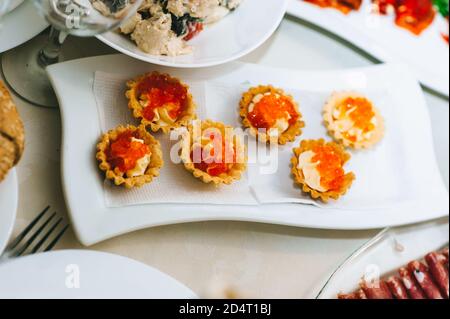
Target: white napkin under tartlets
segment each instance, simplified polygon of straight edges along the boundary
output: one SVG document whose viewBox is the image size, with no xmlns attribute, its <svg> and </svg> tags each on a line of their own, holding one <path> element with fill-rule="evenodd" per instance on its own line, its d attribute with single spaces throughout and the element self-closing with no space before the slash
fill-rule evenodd
<svg viewBox="0 0 450 319">
<path fill-rule="evenodd" d="M 350 150 L 352 157 L 344 170 L 355 172 L 356 180 L 348 193 L 337 201 L 326 204 L 313 200 L 295 184 L 291 175 L 290 161 L 293 154 L 292 149 L 298 146 L 301 139 L 314 139 L 323 138 L 331 140 L 323 123 L 322 110 L 331 92 L 311 91 L 304 91 L 299 88 L 282 87 L 286 92 L 294 97 L 298 103 L 306 125 L 301 136 L 295 142 L 279 147 L 278 169 L 267 175 L 260 170 L 263 165 L 251 163 L 255 156 L 254 151 L 249 154 L 250 161 L 247 174 L 237 183 L 216 187 L 202 183 L 191 176 L 182 165 L 172 163 L 169 156 L 170 146 L 167 136 L 158 133 L 154 136 L 162 143 L 165 164 L 160 176 L 152 183 L 140 189 L 126 190 L 106 182 L 104 188 L 105 202 L 108 207 L 121 207 L 130 205 L 172 203 L 232 205 L 251 205 L 285 203 L 296 203 L 350 210 L 375 209 L 394 207 L 423 198 L 424 194 L 431 194 L 433 198 L 446 198 L 446 194 L 432 194 L 426 185 L 417 185 L 418 180 L 428 180 L 432 186 L 440 178 L 439 173 L 434 171 L 435 163 L 430 163 L 432 156 L 424 155 L 418 149 L 414 154 L 402 144 L 407 139 L 412 139 L 420 133 L 415 131 L 412 124 L 409 132 L 405 132 L 405 125 L 397 124 L 402 115 L 398 113 L 389 91 L 362 91 L 380 110 L 386 121 L 386 134 L 384 139 L 372 149 L 357 151 Z M 187 79 L 181 79 L 189 85 L 198 109 L 198 118 L 203 119 L 211 119 L 236 127 L 242 127 L 239 112 L 239 102 L 243 94 L 252 85 L 244 83 L 191 82 Z M 127 76 L 97 72 L 93 87 L 99 112 L 102 130 L 106 131 L 120 124 L 137 124 L 127 106 L 125 95 Z M 251 83 L 254 85 L 271 83 Z"/>
</svg>

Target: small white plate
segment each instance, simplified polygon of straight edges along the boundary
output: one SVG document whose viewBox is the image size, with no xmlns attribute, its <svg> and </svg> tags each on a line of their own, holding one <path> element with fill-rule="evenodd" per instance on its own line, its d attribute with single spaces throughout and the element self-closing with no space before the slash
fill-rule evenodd
<svg viewBox="0 0 450 319">
<path fill-rule="evenodd" d="M 151 267 L 130 259 L 110 254 L 88 251 L 69 250 L 38 254 L 11 260 L 0 265 L 0 299 L 108 299 L 192 299 L 197 297 L 191 290 L 167 275 Z"/>
<path fill-rule="evenodd" d="M 402 267 L 414 260 L 422 260 L 428 253 L 439 250 L 448 245 L 448 239 L 449 229 L 448 218 L 424 224 L 394 229 L 386 229 L 375 237 L 349 257 L 331 276 L 321 290 L 317 298 L 322 299 L 336 299 L 339 293 L 350 293 L 358 289 L 358 285 L 364 275 L 370 275 L 379 274 L 383 277 L 392 273 L 396 273 L 400 267 Z M 399 250 L 400 246 L 404 250 Z"/>
<path fill-rule="evenodd" d="M 98 36 L 100 40 L 115 49 L 134 58 L 154 64 L 180 68 L 195 68 L 212 66 L 222 64 L 236 60 L 256 49 L 266 41 L 275 31 L 284 17 L 289 0 L 246 0 L 235 11 L 217 23 L 208 27 L 198 36 L 189 43 L 195 48 L 193 54 L 174 57 L 160 56 L 154 56 L 147 54 L 139 49 L 130 39 L 125 36 L 115 32 L 111 32 Z"/>
<path fill-rule="evenodd" d="M 408 64 L 422 84 L 444 95 L 449 96 L 449 46 L 441 36 L 441 32 L 447 32 L 447 22 L 438 14 L 435 21 L 430 28 L 424 31 L 420 36 L 416 36 L 409 32 L 395 25 L 392 17 L 371 14 L 370 1 L 366 1 L 360 10 L 346 15 L 334 9 L 321 8 L 301 0 L 291 0 L 288 10 L 289 14 L 312 23 L 333 33 L 364 50 L 383 62 L 402 63 Z"/>
<path fill-rule="evenodd" d="M 8 175 L 4 181 L 0 182 L 0 256 L 6 246 L 10 236 L 13 229 L 14 224 L 18 205 L 18 183 L 16 171 L 14 168 Z"/>
<path fill-rule="evenodd" d="M 0 53 L 9 50 L 22 44 L 33 38 L 47 28 L 48 24 L 43 17 L 39 15 L 36 7 L 34 6 L 33 1 L 26 1 L 24 4 L 19 6 L 3 17 L 0 23 Z"/>
<path fill-rule="evenodd" d="M 48 72 L 60 104 L 63 126 L 62 165 L 63 187 L 67 206 L 78 237 L 83 244 L 88 245 L 125 233 L 144 228 L 177 223 L 211 220 L 235 220 L 279 224 L 302 227 L 336 229 L 367 229 L 406 224 L 442 217 L 448 214 L 448 194 L 438 170 L 434 154 L 429 116 L 420 87 L 404 66 L 385 65 L 368 68 L 326 72 L 302 71 L 270 68 L 257 65 L 234 63 L 214 68 L 191 70 L 176 70 L 148 65 L 121 54 L 83 59 L 50 66 Z M 270 83 L 286 88 L 296 88 L 328 94 L 335 90 L 361 89 L 388 90 L 395 118 L 390 118 L 388 126 L 397 125 L 402 131 L 397 135 L 391 136 L 389 150 L 395 153 L 396 146 L 402 145 L 395 155 L 388 152 L 386 156 L 395 156 L 401 160 L 407 152 L 427 163 L 425 171 L 418 171 L 412 168 L 411 162 L 399 169 L 399 176 L 408 175 L 407 194 L 414 194 L 405 201 L 398 202 L 394 201 L 373 209 L 336 209 L 331 206 L 326 209 L 298 204 L 264 204 L 251 206 L 235 205 L 165 204 L 138 205 L 115 208 L 105 206 L 104 184 L 94 158 L 95 146 L 101 134 L 100 120 L 93 88 L 94 75 L 95 71 L 112 72 L 132 78 L 139 74 L 153 70 L 168 72 L 189 82 L 203 80 L 221 83 L 240 83 L 247 81 L 253 84 Z M 417 139 L 408 138 L 409 129 L 415 129 Z M 371 187 L 359 187 L 366 197 Z M 318 116 L 316 125 L 320 127 L 320 108 L 314 116 Z M 288 176 L 287 183 L 293 182 Z M 426 189 L 420 185 L 427 185 Z"/>
</svg>

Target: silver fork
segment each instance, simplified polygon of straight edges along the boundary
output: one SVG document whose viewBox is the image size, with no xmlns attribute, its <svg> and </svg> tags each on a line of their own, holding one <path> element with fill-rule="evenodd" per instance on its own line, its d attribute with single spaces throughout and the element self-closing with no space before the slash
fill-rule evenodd
<svg viewBox="0 0 450 319">
<path fill-rule="evenodd" d="M 57 216 L 56 212 L 50 214 L 50 206 L 48 206 L 9 244 L 4 253 L 0 256 L 0 260 L 14 258 L 29 254 L 34 254 L 40 252 L 46 252 L 52 250 L 62 237 L 69 227 L 70 225 L 64 222 L 62 217 L 55 219 Z M 36 227 L 37 229 L 33 232 Z"/>
</svg>

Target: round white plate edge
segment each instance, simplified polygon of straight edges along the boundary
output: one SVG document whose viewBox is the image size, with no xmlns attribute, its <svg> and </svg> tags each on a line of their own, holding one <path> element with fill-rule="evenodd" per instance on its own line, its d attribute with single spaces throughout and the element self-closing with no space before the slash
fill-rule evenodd
<svg viewBox="0 0 450 319">
<path fill-rule="evenodd" d="M 9 261 L 4 265 L 7 267 L 14 266 L 19 263 L 27 263 L 31 262 L 35 259 L 52 258 L 65 258 L 72 261 L 81 258 L 86 260 L 100 258 L 119 261 L 122 263 L 127 263 L 140 268 L 143 272 L 146 271 L 153 276 L 158 276 L 168 282 L 170 281 L 179 291 L 173 293 L 178 295 L 177 297 L 183 295 L 187 298 L 198 298 L 196 294 L 192 290 L 182 283 L 174 278 L 158 269 L 131 258 L 110 253 L 90 250 L 78 250 L 62 250 L 49 252 L 26 256 L 16 260 Z M 0 270 L 1 272 L 2 265 L 0 265 Z"/>
<path fill-rule="evenodd" d="M 7 212 L 1 211 L 0 213 L 2 216 L 6 213 L 5 221 L 2 221 L 2 228 L 4 225 L 5 231 L 3 234 L 0 234 L 0 255 L 1 255 L 6 246 L 9 239 L 13 230 L 18 206 L 18 200 L 19 196 L 18 189 L 18 181 L 16 169 L 13 169 L 8 175 L 6 179 L 0 184 L 0 188 L 7 184 L 7 187 L 5 195 L 0 194 L 0 200 L 3 196 L 9 200 L 7 203 Z M 0 204 L 1 207 L 4 204 Z M 2 219 L 0 215 L 0 220 Z"/>
<path fill-rule="evenodd" d="M 161 61 L 157 57 L 149 55 L 142 55 L 131 52 L 117 44 L 107 39 L 102 35 L 98 35 L 97 38 L 104 43 L 116 50 L 124 54 L 132 57 L 139 60 L 157 65 L 178 68 L 203 68 L 215 66 L 228 63 L 239 59 L 249 54 L 260 47 L 262 45 L 270 38 L 279 26 L 282 21 L 284 17 L 288 7 L 291 0 L 284 0 L 283 9 L 284 14 L 281 14 L 278 20 L 267 33 L 253 46 L 243 51 L 236 54 L 225 59 L 219 60 L 213 62 L 201 63 L 188 64 L 172 62 Z"/>
</svg>

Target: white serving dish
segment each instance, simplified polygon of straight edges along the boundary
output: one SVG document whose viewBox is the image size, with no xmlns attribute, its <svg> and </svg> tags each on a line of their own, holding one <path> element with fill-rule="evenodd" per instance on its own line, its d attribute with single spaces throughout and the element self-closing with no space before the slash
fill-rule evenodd
<svg viewBox="0 0 450 319">
<path fill-rule="evenodd" d="M 370 0 L 366 0 L 359 11 L 345 15 L 334 9 L 325 9 L 300 0 L 291 0 L 288 9 L 289 14 L 314 24 L 326 30 L 335 34 L 362 49 L 383 62 L 402 63 L 408 64 L 422 84 L 444 95 L 449 96 L 449 47 L 440 34 L 448 31 L 445 19 L 438 14 L 433 25 L 418 37 L 409 32 L 395 25 L 392 17 L 382 16 L 372 14 Z"/>
<path fill-rule="evenodd" d="M 187 299 L 198 298 L 192 291 L 171 277 L 155 269 L 131 259 L 101 252 L 78 250 L 65 250 L 38 254 L 10 260 L 0 264 L 0 298 L 13 299 L 130 299 Z"/>
<path fill-rule="evenodd" d="M 339 293 L 350 293 L 358 289 L 358 285 L 364 275 L 371 276 L 380 274 L 384 279 L 384 275 L 395 274 L 401 266 L 402 267 L 414 260 L 422 260 L 426 254 L 434 251 L 438 251 L 448 245 L 448 238 L 449 230 L 448 217 L 440 220 L 424 224 L 392 229 L 385 229 L 379 234 L 355 252 L 334 272 L 320 291 L 317 298 L 322 299 L 336 299 Z"/>
<path fill-rule="evenodd" d="M 115 49 L 134 58 L 154 64 L 180 68 L 195 68 L 212 66 L 222 64 L 236 60 L 256 49 L 266 41 L 275 31 L 284 17 L 289 0 L 245 0 L 240 7 L 216 24 L 206 27 L 204 31 L 189 43 L 195 48 L 192 54 L 174 57 L 160 56 L 154 56 L 147 54 L 139 49 L 129 38 L 116 32 L 109 32 L 97 37 L 103 42 Z"/>
<path fill-rule="evenodd" d="M 84 59 L 50 66 L 48 72 L 60 103 L 63 125 L 62 168 L 63 185 L 66 202 L 77 236 L 83 244 L 90 245 L 117 235 L 144 228 L 169 224 L 211 220 L 233 220 L 269 223 L 303 227 L 333 229 L 371 229 L 413 223 L 445 216 L 448 212 L 448 193 L 443 183 L 435 161 L 429 117 L 420 87 L 404 66 L 388 65 L 342 71 L 320 72 L 277 69 L 237 63 L 209 69 L 189 70 L 170 70 L 149 65 L 122 55 L 112 55 Z M 94 159 L 95 147 L 101 133 L 97 107 L 92 86 L 95 71 L 112 72 L 120 74 L 129 74 L 130 78 L 147 71 L 156 70 L 194 81 L 204 80 L 237 83 L 248 81 L 252 83 L 272 83 L 284 88 L 300 87 L 304 89 L 330 92 L 341 89 L 388 88 L 395 100 L 396 114 L 404 114 L 401 126 L 411 128 L 410 123 L 414 123 L 414 130 L 421 132 L 419 140 L 410 140 L 401 133 L 401 137 L 405 147 L 417 153 L 417 146 L 425 155 L 429 177 L 429 191 L 411 200 L 379 209 L 352 210 L 336 209 L 331 206 L 326 209 L 298 204 L 267 204 L 255 206 L 183 204 L 163 204 L 141 205 L 113 208 L 106 208 L 103 192 L 103 182 Z M 411 178 L 421 178 L 412 170 Z"/>
</svg>

